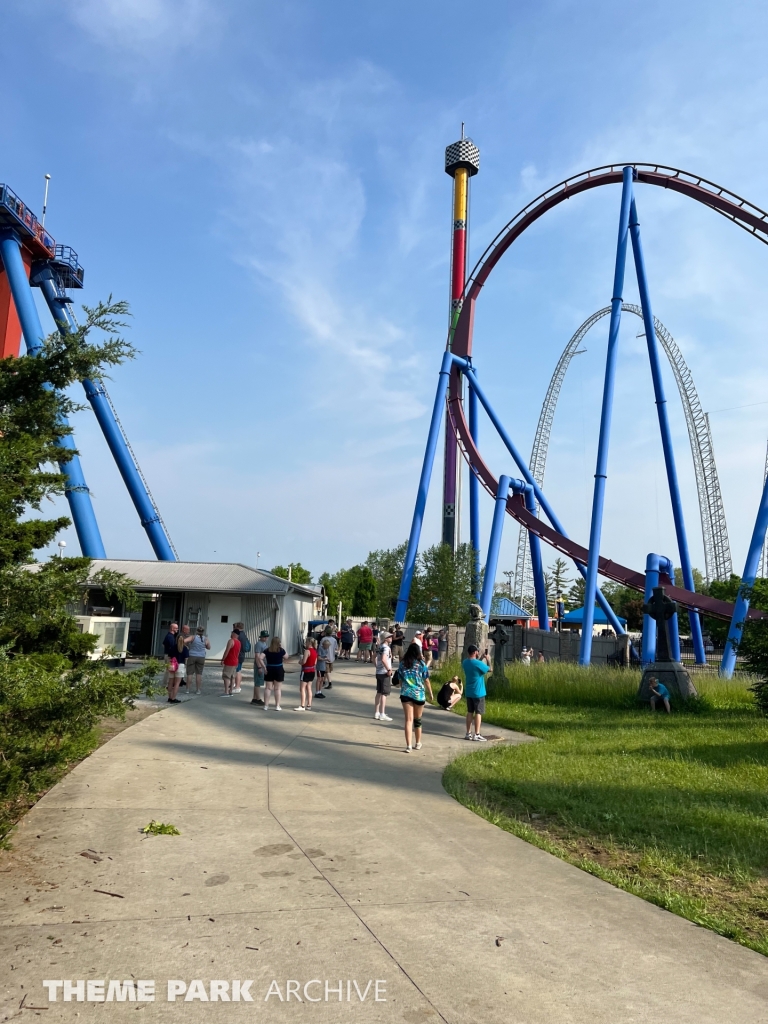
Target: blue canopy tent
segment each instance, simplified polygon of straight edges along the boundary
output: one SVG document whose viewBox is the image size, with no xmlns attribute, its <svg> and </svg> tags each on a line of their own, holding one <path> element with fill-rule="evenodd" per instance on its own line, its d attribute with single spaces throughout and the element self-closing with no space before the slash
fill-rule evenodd
<svg viewBox="0 0 768 1024">
<path fill-rule="evenodd" d="M 585 608 L 581 607 L 570 611 L 561 619 L 562 623 L 566 625 L 582 626 L 584 609 Z M 594 619 L 594 625 L 606 626 L 609 624 L 606 614 L 595 604 Z M 619 616 L 618 619 L 622 626 L 626 627 L 626 619 Z"/>
</svg>

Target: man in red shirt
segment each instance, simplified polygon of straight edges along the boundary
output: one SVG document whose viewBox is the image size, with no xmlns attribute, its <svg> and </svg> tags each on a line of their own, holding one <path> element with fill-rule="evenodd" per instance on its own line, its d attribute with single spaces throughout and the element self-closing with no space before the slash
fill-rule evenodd
<svg viewBox="0 0 768 1024">
<path fill-rule="evenodd" d="M 373 638 L 373 631 L 367 621 L 362 623 L 361 627 L 357 630 L 358 645 L 357 660 L 361 660 L 361 655 L 363 662 L 371 662 L 371 653 Z"/>
<path fill-rule="evenodd" d="M 227 644 L 221 661 L 222 667 L 222 676 L 224 687 L 224 691 L 222 696 L 229 696 L 233 693 L 237 670 L 241 645 L 238 630 L 233 630 Z"/>
</svg>

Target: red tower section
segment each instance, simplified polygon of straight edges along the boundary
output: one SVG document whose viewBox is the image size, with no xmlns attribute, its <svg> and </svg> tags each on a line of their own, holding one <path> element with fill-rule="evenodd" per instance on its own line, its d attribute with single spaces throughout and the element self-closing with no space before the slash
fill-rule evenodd
<svg viewBox="0 0 768 1024">
<path fill-rule="evenodd" d="M 20 348 L 22 334 L 21 325 L 14 304 L 7 275 L 0 263 L 0 358 L 4 359 L 10 356 L 18 357 Z M 32 256 L 26 249 L 22 248 L 22 257 L 28 278 L 31 268 Z"/>
</svg>

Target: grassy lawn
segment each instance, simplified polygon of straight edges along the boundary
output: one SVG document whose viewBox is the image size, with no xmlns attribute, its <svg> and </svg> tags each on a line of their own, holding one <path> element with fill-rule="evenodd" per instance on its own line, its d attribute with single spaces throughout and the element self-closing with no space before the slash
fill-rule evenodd
<svg viewBox="0 0 768 1024">
<path fill-rule="evenodd" d="M 671 716 L 636 706 L 634 699 L 640 673 L 593 669 L 586 672 L 562 663 L 542 666 L 511 666 L 502 695 L 489 701 L 485 721 L 540 737 L 542 743 L 476 749 L 451 764 L 444 773 L 444 786 L 456 799 L 499 826 L 577 866 L 677 914 L 768 955 L 768 721 L 756 711 L 745 681 L 695 680 L 702 697 L 689 709 L 674 708 Z"/>
</svg>

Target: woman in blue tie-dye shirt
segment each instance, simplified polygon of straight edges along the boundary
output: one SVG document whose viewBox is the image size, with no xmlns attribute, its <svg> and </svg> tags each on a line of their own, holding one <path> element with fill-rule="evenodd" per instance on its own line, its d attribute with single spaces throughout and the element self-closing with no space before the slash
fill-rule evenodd
<svg viewBox="0 0 768 1024">
<path fill-rule="evenodd" d="M 423 659 L 422 651 L 418 644 L 412 643 L 409 647 L 398 670 L 400 682 L 400 698 L 405 716 L 404 725 L 406 744 L 406 752 L 410 753 L 412 749 L 421 750 L 422 722 L 422 710 L 426 702 L 425 688 L 429 693 L 430 702 L 434 700 L 428 669 Z"/>
</svg>

